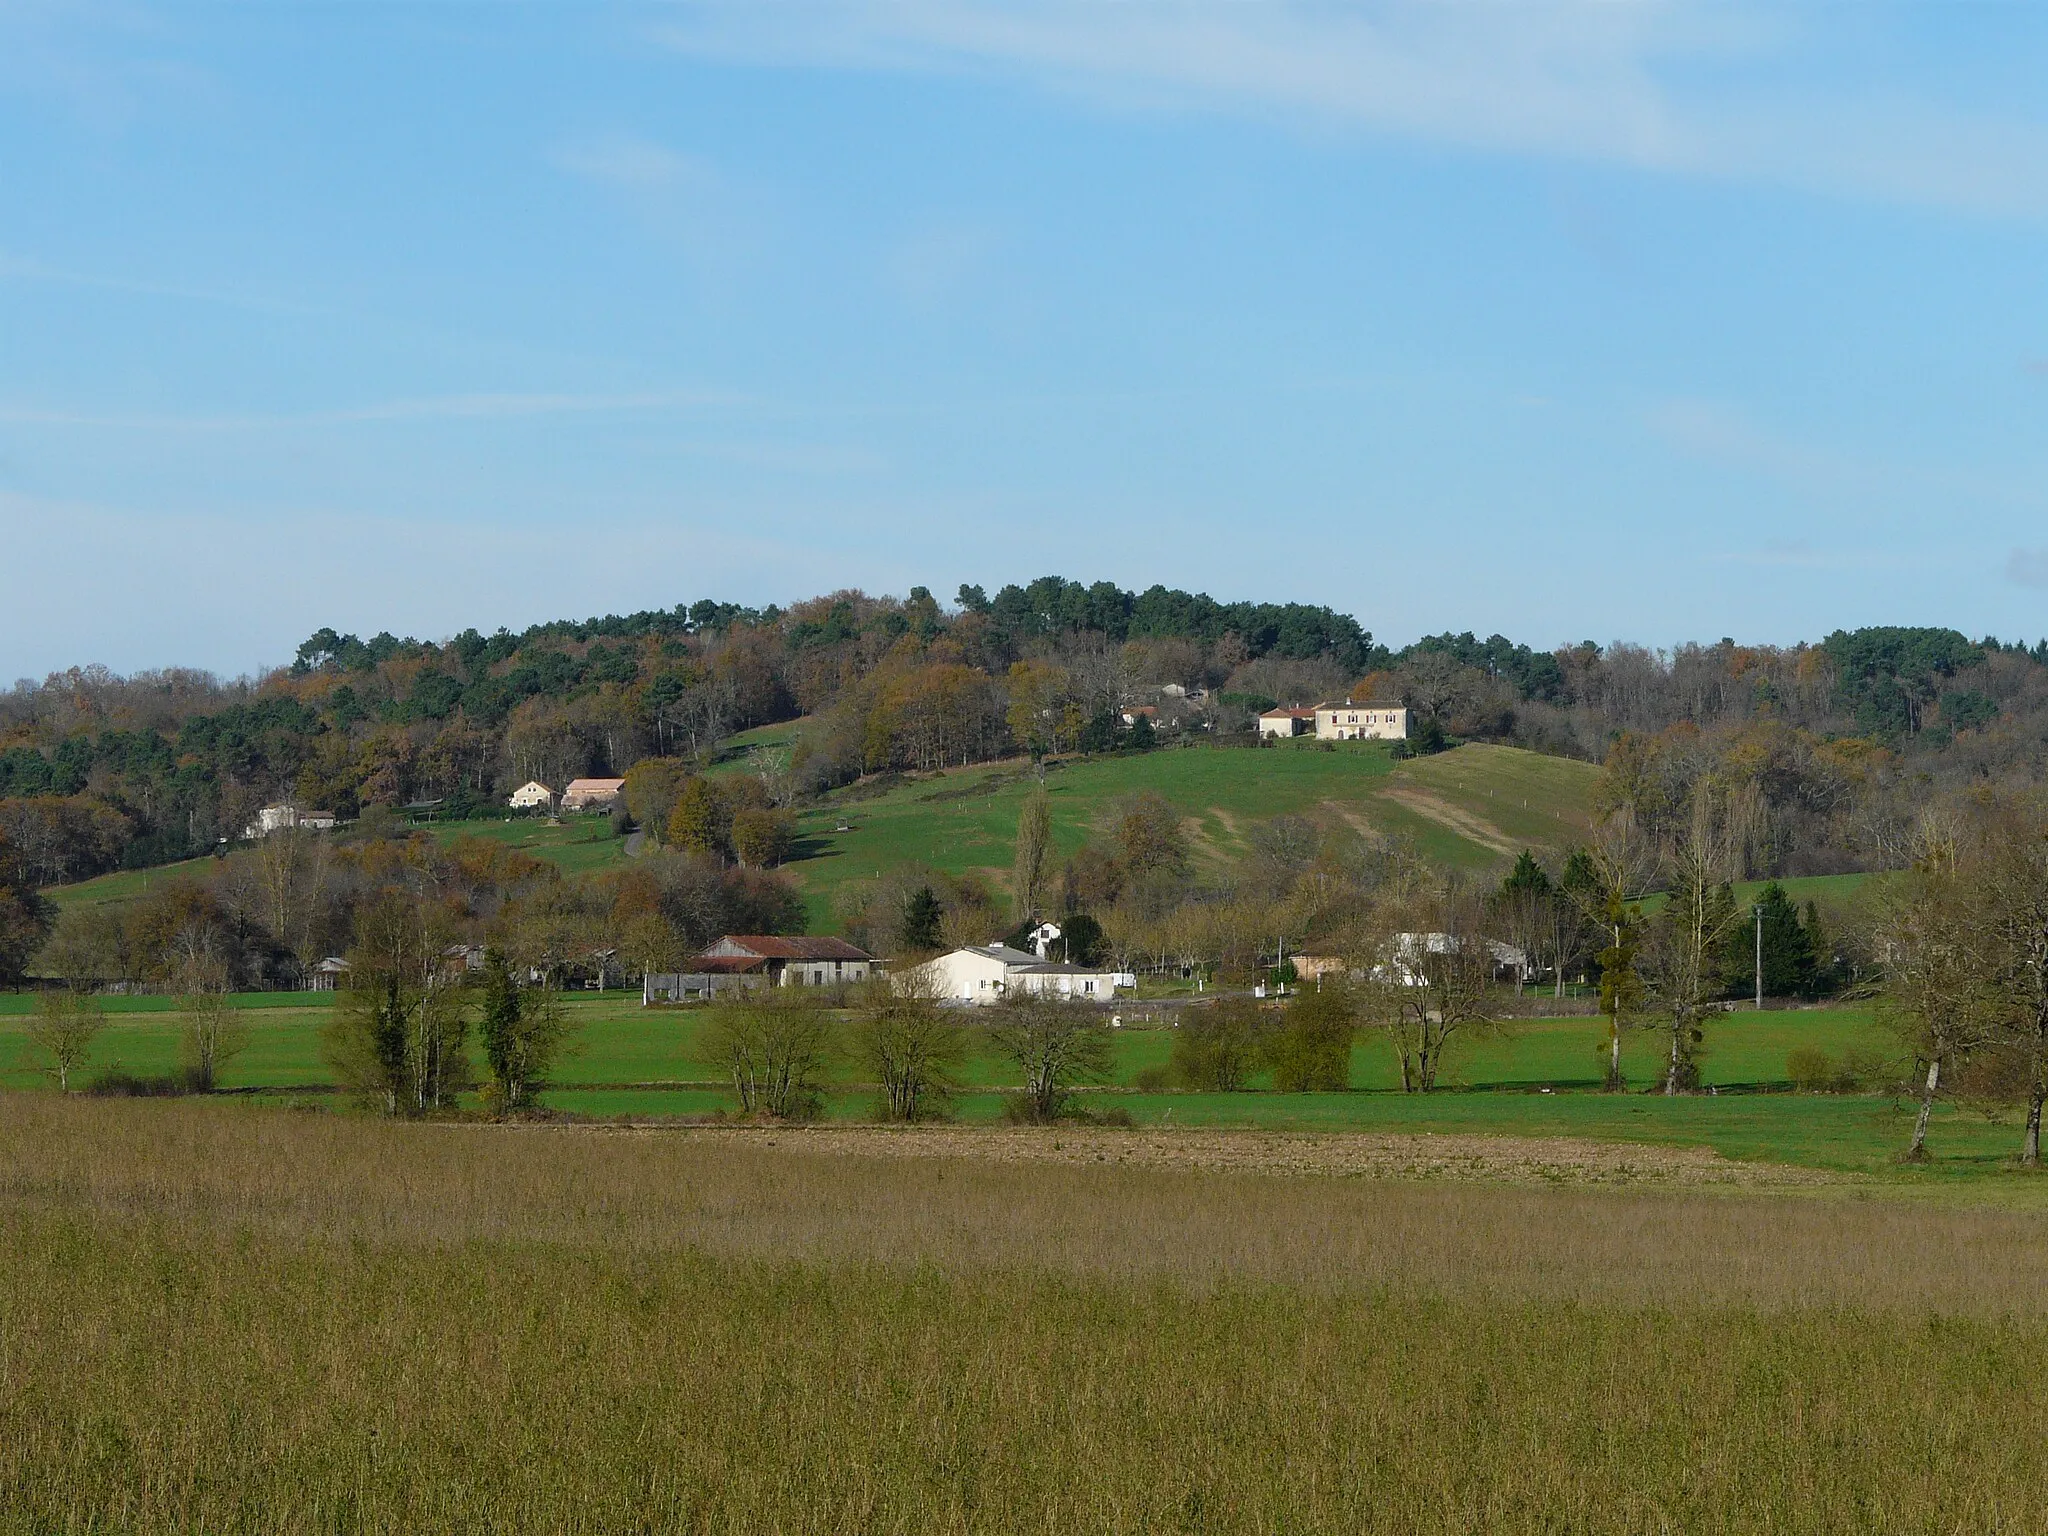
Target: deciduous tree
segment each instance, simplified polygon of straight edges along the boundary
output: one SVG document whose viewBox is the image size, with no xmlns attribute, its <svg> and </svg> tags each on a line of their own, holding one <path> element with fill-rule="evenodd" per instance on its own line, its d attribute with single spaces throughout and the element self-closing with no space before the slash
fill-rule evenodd
<svg viewBox="0 0 2048 1536">
<path fill-rule="evenodd" d="M 62 989 L 40 993 L 27 1032 L 31 1044 L 49 1060 L 48 1073 L 57 1079 L 60 1092 L 69 1092 L 69 1078 L 89 1061 L 93 1045 L 106 1025 L 104 1011 L 97 996 L 79 990 Z"/>
<path fill-rule="evenodd" d="M 889 1120 L 906 1122 L 929 1118 L 941 1110 L 947 1094 L 956 1084 L 966 1048 L 961 1025 L 939 1005 L 929 980 L 912 972 L 889 980 L 877 980 L 863 989 L 853 1015 L 853 1038 L 856 1053 L 882 1086 L 884 1112 Z"/>
<path fill-rule="evenodd" d="M 1112 1062 L 1110 1033 L 1103 1018 L 1095 1011 L 1078 1004 L 1026 994 L 1006 1000 L 990 1012 L 989 1037 L 996 1050 L 1019 1068 L 1025 1082 L 1019 1103 L 1027 1120 L 1042 1124 L 1056 1122 L 1067 1105 L 1076 1083 L 1106 1077 Z"/>
<path fill-rule="evenodd" d="M 707 1063 L 730 1077 L 744 1113 L 792 1120 L 811 1119 L 820 1107 L 822 1075 L 834 1051 L 835 1018 L 822 997 L 809 988 L 770 987 L 725 992 L 711 1009 L 700 1048 Z"/>
</svg>

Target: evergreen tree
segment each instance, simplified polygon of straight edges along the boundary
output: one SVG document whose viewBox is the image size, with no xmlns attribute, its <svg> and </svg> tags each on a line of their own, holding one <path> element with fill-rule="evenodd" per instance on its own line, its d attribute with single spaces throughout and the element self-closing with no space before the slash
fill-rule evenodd
<svg viewBox="0 0 2048 1536">
<path fill-rule="evenodd" d="M 1530 850 L 1523 849 L 1511 871 L 1502 881 L 1499 893 L 1502 898 L 1514 898 L 1523 896 L 1542 897 L 1551 894 L 1553 887 L 1549 878 Z"/>
<path fill-rule="evenodd" d="M 1778 881 L 1768 884 L 1753 904 L 1762 911 L 1762 966 L 1764 995 L 1777 997 L 1810 996 L 1815 991 L 1816 961 L 1811 934 L 1801 921 L 1799 911 Z M 1731 932 L 1729 973 L 1732 992 L 1741 992 L 1754 983 L 1757 949 L 1757 915 L 1753 909 Z"/>
<path fill-rule="evenodd" d="M 917 951 L 937 950 L 941 944 L 940 930 L 941 906 L 931 886 L 925 884 L 912 894 L 905 907 L 902 926 L 902 940 L 906 949 Z"/>
</svg>

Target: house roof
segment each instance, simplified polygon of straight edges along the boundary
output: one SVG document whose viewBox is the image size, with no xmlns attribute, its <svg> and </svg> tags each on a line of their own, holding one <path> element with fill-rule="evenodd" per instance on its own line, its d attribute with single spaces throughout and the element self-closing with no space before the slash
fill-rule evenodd
<svg viewBox="0 0 2048 1536">
<path fill-rule="evenodd" d="M 968 946 L 967 951 L 981 957 L 994 959 L 1010 966 L 1038 965 L 1043 962 L 1037 954 L 999 943 L 985 945 Z"/>
<path fill-rule="evenodd" d="M 1259 718 L 1264 719 L 1290 718 L 1294 719 L 1313 718 L 1316 712 L 1316 707 L 1285 707 L 1272 709 L 1262 712 Z"/>
<path fill-rule="evenodd" d="M 1035 954 L 1002 944 L 970 946 L 964 952 L 1003 963 L 1006 971 L 1045 975 L 1103 975 L 1112 973 L 1102 968 L 1049 961 Z"/>
<path fill-rule="evenodd" d="M 1389 710 L 1406 708 L 1400 700 L 1372 700 L 1364 701 L 1345 699 L 1347 700 L 1326 702 L 1316 706 L 1316 711 L 1327 710 L 1333 711 L 1349 709 L 1370 710 Z"/>
<path fill-rule="evenodd" d="M 868 952 L 836 938 L 820 937 L 760 935 L 724 935 L 717 946 L 729 946 L 759 958 L 810 961 L 836 960 L 847 961 L 870 961 L 875 958 Z"/>
<path fill-rule="evenodd" d="M 587 792 L 596 791 L 614 791 L 621 790 L 625 782 L 624 778 L 575 778 L 568 785 L 564 793 L 573 793 L 579 790 Z"/>
</svg>

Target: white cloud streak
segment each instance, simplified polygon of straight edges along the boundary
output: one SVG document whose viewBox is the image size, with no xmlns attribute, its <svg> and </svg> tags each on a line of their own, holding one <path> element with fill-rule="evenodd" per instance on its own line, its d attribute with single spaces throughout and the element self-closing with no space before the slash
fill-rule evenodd
<svg viewBox="0 0 2048 1536">
<path fill-rule="evenodd" d="M 1006 73 L 1125 106 L 1271 110 L 1474 150 L 1605 162 L 1703 177 L 1772 182 L 1863 198 L 2002 216 L 2048 217 L 2048 122 L 1930 98 L 1884 78 L 1829 86 L 1825 71 L 1794 68 L 1804 51 L 1828 58 L 1828 7 L 1791 11 L 1677 0 L 1557 0 L 1544 4 L 1348 3 L 1272 0 L 1243 4 L 1171 0 L 1115 5 L 1069 0 L 849 0 L 833 4 L 696 2 L 654 32 L 665 46 L 715 60 L 874 70 Z"/>
<path fill-rule="evenodd" d="M 613 394 L 536 393 L 477 393 L 395 400 L 348 408 L 290 413 L 184 415 L 149 413 L 95 413 L 34 406 L 0 405 L 0 422 L 25 425 L 179 432 L 263 431 L 287 428 L 451 420 L 486 421 L 553 416 L 684 412 L 744 405 L 744 397 L 712 393 L 658 392 Z"/>
</svg>

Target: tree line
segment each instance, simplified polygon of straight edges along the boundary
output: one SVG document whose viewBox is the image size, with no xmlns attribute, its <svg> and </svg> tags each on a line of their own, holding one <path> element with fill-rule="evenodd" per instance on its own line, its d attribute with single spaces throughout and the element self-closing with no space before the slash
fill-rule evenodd
<svg viewBox="0 0 2048 1536">
<path fill-rule="evenodd" d="M 701 764 L 738 730 L 805 717 L 778 775 L 777 807 L 881 771 L 922 771 L 1003 757 L 1113 750 L 1158 731 L 1186 740 L 1244 736 L 1260 708 L 1351 695 L 1406 702 L 1418 741 L 1495 740 L 1602 762 L 1619 751 L 1642 816 L 1658 816 L 1660 785 L 1708 770 L 1753 784 L 1755 873 L 1795 874 L 1882 866 L 1899 855 L 1916 782 L 2031 776 L 2048 718 L 2048 643 L 2027 647 L 1935 629 L 1868 628 L 1793 647 L 1570 645 L 1550 649 L 1450 632 L 1390 650 L 1354 618 L 1314 604 L 1218 601 L 1202 594 L 1045 578 L 995 592 L 964 585 L 949 606 L 920 586 L 903 599 L 845 591 L 780 608 L 715 602 L 432 641 L 318 630 L 285 668 L 233 682 L 175 668 L 124 677 L 86 666 L 0 692 L 0 830 L 39 887 L 174 860 L 237 838 L 261 805 L 284 798 L 345 817 L 433 798 L 447 817 L 493 811 L 519 783 L 628 772 L 647 758 Z"/>
</svg>

